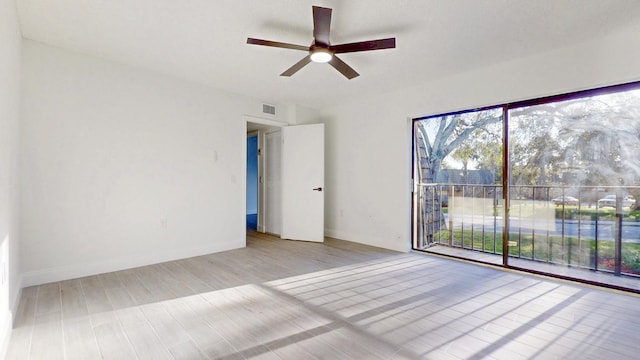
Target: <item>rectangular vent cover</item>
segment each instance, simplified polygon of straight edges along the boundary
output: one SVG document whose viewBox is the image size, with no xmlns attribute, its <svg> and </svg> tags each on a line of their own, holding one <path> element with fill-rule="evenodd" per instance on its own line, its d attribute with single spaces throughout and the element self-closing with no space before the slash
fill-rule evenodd
<svg viewBox="0 0 640 360">
<path fill-rule="evenodd" d="M 263 105 L 263 113 L 273 115 L 275 115 L 276 111 L 276 110 L 275 106 L 264 104 Z"/>
</svg>

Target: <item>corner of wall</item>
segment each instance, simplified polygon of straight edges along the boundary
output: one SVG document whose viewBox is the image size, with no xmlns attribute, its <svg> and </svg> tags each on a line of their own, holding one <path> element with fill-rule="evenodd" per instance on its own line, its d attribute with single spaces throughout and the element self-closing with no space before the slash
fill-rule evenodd
<svg viewBox="0 0 640 360">
<path fill-rule="evenodd" d="M 386 239 L 375 238 L 368 236 L 365 241 L 359 239 L 363 236 L 357 234 L 344 232 L 338 230 L 325 228 L 325 236 L 332 238 L 361 244 L 380 248 L 399 252 L 406 253 L 410 251 L 410 241 L 408 241 L 399 236 L 395 241 L 391 242 Z"/>
</svg>

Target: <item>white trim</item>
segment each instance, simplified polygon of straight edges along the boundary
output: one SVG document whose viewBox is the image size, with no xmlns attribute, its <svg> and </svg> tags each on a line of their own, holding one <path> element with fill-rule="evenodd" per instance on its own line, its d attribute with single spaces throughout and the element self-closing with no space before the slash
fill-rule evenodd
<svg viewBox="0 0 640 360">
<path fill-rule="evenodd" d="M 408 235 L 409 249 L 412 249 L 414 244 L 414 233 L 417 238 L 417 215 L 414 219 L 413 208 L 417 209 L 417 196 L 415 199 L 416 203 L 414 203 L 414 192 L 418 190 L 415 184 L 415 179 L 412 178 L 414 168 L 413 157 L 414 147 L 413 140 L 413 118 L 407 116 L 406 121 L 406 144 L 405 142 L 406 150 L 406 176 L 409 185 L 407 194 L 405 198 L 406 203 L 405 208 L 405 214 L 406 218 L 405 227 Z"/>
<path fill-rule="evenodd" d="M 24 287 L 77 278 L 154 264 L 230 250 L 246 247 L 246 237 L 233 241 L 229 241 L 200 248 L 168 249 L 162 253 L 152 252 L 144 257 L 139 254 L 101 262 L 93 262 L 81 264 L 77 264 L 28 272 L 22 274 L 22 284 Z"/>
<path fill-rule="evenodd" d="M 251 115 L 244 115 L 244 118 L 245 122 L 257 123 L 259 124 L 278 127 L 283 127 L 288 126 L 290 125 L 286 122 L 269 119 L 259 117 Z"/>
</svg>

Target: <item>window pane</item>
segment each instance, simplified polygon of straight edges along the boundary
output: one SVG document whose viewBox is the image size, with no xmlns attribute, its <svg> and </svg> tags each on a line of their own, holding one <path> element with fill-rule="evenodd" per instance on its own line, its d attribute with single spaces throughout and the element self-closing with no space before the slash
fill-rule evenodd
<svg viewBox="0 0 640 360">
<path fill-rule="evenodd" d="M 640 202 L 640 124 L 640 82 L 544 99 L 540 99 L 488 109 L 447 114 L 414 120 L 414 139 L 413 248 L 503 265 L 506 260 L 510 266 L 607 284 L 612 286 L 640 290 Z M 505 144 L 507 146 L 508 182 L 502 179 Z M 503 236 L 506 241 L 507 254 L 503 254 Z M 507 132 L 508 145 L 501 135 Z M 503 193 L 507 193 L 508 201 L 504 204 Z M 503 181 L 509 186 L 502 189 Z"/>
<path fill-rule="evenodd" d="M 492 261 L 500 261 L 501 257 L 497 255 L 502 252 L 502 214 L 503 210 L 501 180 L 503 156 L 503 125 L 502 108 L 484 110 L 446 115 L 414 121 L 415 153 L 414 175 L 418 184 L 415 191 L 414 206 L 417 211 L 414 222 L 416 235 L 414 247 L 423 249 L 466 256 L 474 256 L 469 252 L 458 252 L 464 249 L 476 250 L 482 256 L 493 255 Z"/>
<path fill-rule="evenodd" d="M 560 101 L 509 110 L 510 208 L 510 244 L 509 253 L 514 259 L 510 264 L 543 271 L 558 272 L 552 265 L 617 273 L 640 274 L 640 240 L 639 213 L 634 202 L 640 195 L 640 90 L 631 91 Z M 570 276 L 589 277 L 589 272 L 575 272 Z"/>
</svg>

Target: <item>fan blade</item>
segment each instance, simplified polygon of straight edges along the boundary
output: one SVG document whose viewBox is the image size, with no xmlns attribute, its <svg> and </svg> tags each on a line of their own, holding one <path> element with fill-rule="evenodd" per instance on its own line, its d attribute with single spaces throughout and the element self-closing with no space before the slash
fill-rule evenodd
<svg viewBox="0 0 640 360">
<path fill-rule="evenodd" d="M 309 51 L 309 47 L 307 46 L 298 45 L 280 42 L 251 38 L 247 38 L 247 44 L 260 45 L 274 47 L 291 49 L 298 50 Z"/>
<path fill-rule="evenodd" d="M 328 47 L 330 43 L 329 44 L 329 39 L 331 19 L 332 9 L 314 6 L 313 7 L 314 33 L 315 45 L 323 47 Z"/>
<path fill-rule="evenodd" d="M 383 39 L 351 43 L 338 45 L 334 46 L 330 46 L 330 50 L 336 53 L 345 53 L 363 51 L 378 50 L 382 49 L 395 48 L 395 38 L 386 38 L 388 39 Z"/>
<path fill-rule="evenodd" d="M 334 55 L 330 61 L 329 60 L 329 64 L 332 66 L 342 74 L 349 79 L 352 79 L 360 75 L 356 72 L 356 71 L 344 62 Z"/>
<path fill-rule="evenodd" d="M 279 75 L 282 76 L 291 76 L 297 72 L 306 65 L 311 62 L 310 54 L 304 58 L 292 66 L 281 74 Z"/>
</svg>

